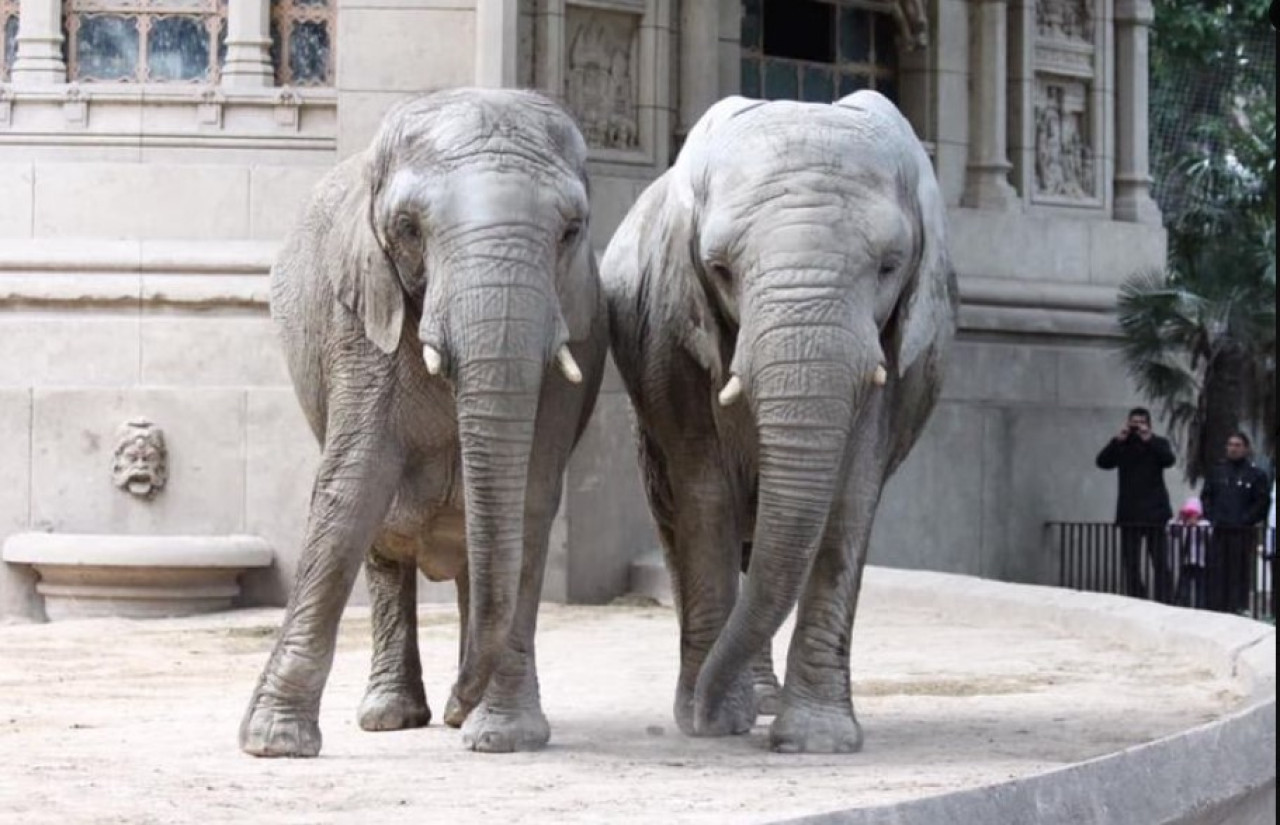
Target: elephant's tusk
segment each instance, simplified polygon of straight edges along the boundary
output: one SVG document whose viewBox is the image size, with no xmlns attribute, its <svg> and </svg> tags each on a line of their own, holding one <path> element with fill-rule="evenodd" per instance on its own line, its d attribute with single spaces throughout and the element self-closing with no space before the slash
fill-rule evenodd
<svg viewBox="0 0 1280 825">
<path fill-rule="evenodd" d="M 440 373 L 442 365 L 442 356 L 437 350 L 429 345 L 424 345 L 422 349 L 423 359 L 429 374 L 434 376 Z"/>
<path fill-rule="evenodd" d="M 740 378 L 736 375 L 731 375 L 728 381 L 718 395 L 719 404 L 723 407 L 728 407 L 737 401 L 740 397 L 742 393 L 742 383 Z"/>
<path fill-rule="evenodd" d="M 884 365 L 877 365 L 872 376 L 872 383 L 877 386 L 882 387 L 887 383 L 888 375 Z"/>
<path fill-rule="evenodd" d="M 567 345 L 562 345 L 556 354 L 556 361 L 557 365 L 564 376 L 570 383 L 577 384 L 581 383 L 583 377 L 581 372 Z"/>
</svg>

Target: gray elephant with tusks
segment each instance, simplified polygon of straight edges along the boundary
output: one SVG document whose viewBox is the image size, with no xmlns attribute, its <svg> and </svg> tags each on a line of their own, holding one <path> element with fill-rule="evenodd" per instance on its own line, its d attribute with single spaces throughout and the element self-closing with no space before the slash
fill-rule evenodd
<svg viewBox="0 0 1280 825">
<path fill-rule="evenodd" d="M 411 100 L 389 112 L 370 148 L 340 165 L 319 184 L 271 273 L 271 304 L 297 395 L 322 449 L 297 577 L 275 647 L 252 695 L 240 732 L 240 748 L 257 756 L 315 756 L 322 746 L 317 711 L 332 662 L 339 619 L 363 558 L 372 598 L 373 668 L 358 720 L 366 731 L 424 726 L 430 719 L 417 647 L 415 575 L 456 581 L 462 626 L 459 674 L 444 717 L 475 751 L 534 750 L 549 741 L 549 727 L 540 707 L 533 636 L 549 535 L 567 460 L 592 411 L 607 350 L 606 310 L 587 237 L 586 145 L 570 117 L 556 103 L 534 93 L 508 90 L 454 90 Z"/>
<path fill-rule="evenodd" d="M 886 97 L 861 91 L 830 105 L 728 98 L 717 103 L 694 126 L 674 166 L 644 192 L 616 232 L 601 263 L 615 358 L 637 414 L 641 468 L 673 582 L 680 625 L 681 665 L 675 700 L 675 720 L 686 734 L 713 736 L 747 732 L 757 716 L 752 670 L 793 607 L 799 608 L 769 741 L 782 752 L 853 752 L 863 740 L 850 695 L 850 637 L 873 518 L 884 484 L 911 449 L 939 397 L 946 351 L 953 336 L 958 293 L 947 250 L 944 206 L 930 162 L 908 123 Z M 738 570 L 747 543 L 752 554 L 740 594 Z"/>
</svg>

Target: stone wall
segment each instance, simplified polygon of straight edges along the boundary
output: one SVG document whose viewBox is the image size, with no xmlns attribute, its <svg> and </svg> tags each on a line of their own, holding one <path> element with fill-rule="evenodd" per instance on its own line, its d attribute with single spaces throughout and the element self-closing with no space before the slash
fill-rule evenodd
<svg viewBox="0 0 1280 825">
<path fill-rule="evenodd" d="M 236 47 L 253 82 L 216 87 L 76 86 L 46 82 L 0 86 L 0 471 L 0 537 L 21 530 L 131 533 L 255 533 L 276 548 L 277 566 L 245 582 L 250 603 L 280 603 L 292 582 L 317 452 L 292 394 L 265 308 L 266 273 L 275 250 L 311 184 L 335 161 L 362 148 L 392 102 L 422 90 L 461 85 L 533 85 L 560 96 L 579 118 L 591 144 L 592 244 L 600 251 L 640 191 L 667 166 L 685 131 L 713 101 L 738 90 L 740 0 L 694 3 L 660 0 L 344 0 L 338 5 L 334 89 L 276 89 L 260 75 L 260 41 L 248 36 Z M 1045 583 L 1056 569 L 1041 537 L 1046 519 L 1107 519 L 1115 481 L 1092 468 L 1093 455 L 1136 399 L 1111 352 L 1115 287 L 1131 271 L 1161 264 L 1165 240 L 1156 215 L 1145 207 L 1145 124 L 1125 115 L 1137 100 L 1145 112 L 1145 64 L 1121 57 L 1143 54 L 1143 8 L 1100 0 L 1085 44 L 1077 15 L 1034 0 L 931 0 L 928 47 L 899 57 L 901 105 L 933 156 L 951 213 L 952 248 L 962 291 L 961 333 L 941 405 L 922 442 L 886 492 L 872 543 L 876 562 Z M 566 494 L 553 534 L 545 597 L 580 602 L 604 602 L 627 589 L 630 563 L 657 547 L 636 470 L 628 400 L 611 370 L 566 480 Z M 166 429 L 171 457 L 170 485 L 153 502 L 138 502 L 110 485 L 111 434 L 134 414 L 147 416 Z M 0 613 L 36 614 L 29 573 L 11 565 L 0 571 Z M 1088 89 L 1088 95 L 1037 96 L 1043 76 Z M 1091 187 L 1059 185 L 1064 163 L 1078 184 L 1083 166 L 1082 135 L 1087 137 Z M 257 0 L 232 0 L 232 24 L 252 27 L 242 12 Z M 450 587 L 429 586 L 424 598 L 450 598 Z M 1050 193 L 1035 171 L 1053 168 Z M 1064 117 L 1077 137 L 1063 141 Z"/>
</svg>

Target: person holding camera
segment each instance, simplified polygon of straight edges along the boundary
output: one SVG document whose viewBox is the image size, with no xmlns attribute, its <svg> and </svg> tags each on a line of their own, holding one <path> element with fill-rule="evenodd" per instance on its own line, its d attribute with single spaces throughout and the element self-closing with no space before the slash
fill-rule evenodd
<svg viewBox="0 0 1280 825">
<path fill-rule="evenodd" d="M 1122 573 L 1126 592 L 1131 597 L 1145 598 L 1149 595 L 1142 579 L 1142 549 L 1144 545 L 1152 568 L 1152 598 L 1167 604 L 1171 598 L 1172 575 L 1166 555 L 1166 524 L 1172 517 L 1172 508 L 1163 473 L 1177 462 L 1170 441 L 1153 433 L 1150 411 L 1138 406 L 1129 411 L 1124 427 L 1105 445 L 1096 458 L 1098 469 L 1118 471 L 1118 490 L 1115 520 L 1120 532 Z"/>
</svg>

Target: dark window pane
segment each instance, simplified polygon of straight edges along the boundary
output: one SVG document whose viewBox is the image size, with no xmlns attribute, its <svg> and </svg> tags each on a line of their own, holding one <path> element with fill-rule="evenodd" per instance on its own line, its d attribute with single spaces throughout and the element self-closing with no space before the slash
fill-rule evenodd
<svg viewBox="0 0 1280 825">
<path fill-rule="evenodd" d="M 841 8 L 840 13 L 839 50 L 839 58 L 841 62 L 869 63 L 871 59 L 871 21 L 867 12 L 851 8 Z"/>
<path fill-rule="evenodd" d="M 743 3 L 740 32 L 741 36 L 741 48 L 758 52 L 761 48 L 761 19 L 758 2 L 756 3 Z"/>
<path fill-rule="evenodd" d="M 765 0 L 763 19 L 763 48 L 765 55 L 828 63 L 834 62 L 834 27 L 835 7 L 829 4 L 808 0 L 789 0 L 785 2 Z"/>
<path fill-rule="evenodd" d="M 866 75 L 855 73 L 841 73 L 839 81 L 838 97 L 843 97 L 853 93 L 862 89 L 870 88 L 869 79 Z"/>
<path fill-rule="evenodd" d="M 327 70 L 329 62 L 329 36 L 327 23 L 318 21 L 294 21 L 290 32 L 289 55 L 289 65 L 293 83 L 297 85 L 315 85 L 324 84 L 327 80 Z"/>
<path fill-rule="evenodd" d="M 834 100 L 834 81 L 832 71 L 828 69 L 815 67 L 805 67 L 802 71 L 802 94 L 801 99 L 805 101 L 829 103 Z"/>
<path fill-rule="evenodd" d="M 153 18 L 148 38 L 148 57 L 149 79 L 155 81 L 188 81 L 206 78 L 208 74 L 210 45 L 208 33 L 201 18 L 186 16 L 169 16 Z"/>
<path fill-rule="evenodd" d="M 796 64 L 786 61 L 765 59 L 764 64 L 764 98 L 771 99 L 798 99 L 798 74 Z"/>
<path fill-rule="evenodd" d="M 328 0 L 292 0 L 293 6 L 299 8 L 323 8 L 328 6 Z"/>
<path fill-rule="evenodd" d="M 3 62 L 6 76 L 12 68 L 16 53 L 16 36 L 19 22 L 16 14 L 5 19 L 3 37 Z"/>
<path fill-rule="evenodd" d="M 898 97 L 896 82 L 893 78 L 886 78 L 882 77 L 877 79 L 876 84 L 876 89 L 882 94 L 893 102 L 897 103 Z"/>
<path fill-rule="evenodd" d="M 741 94 L 746 97 L 755 98 L 761 98 L 760 69 L 760 61 L 756 59 L 742 59 L 740 65 L 740 74 Z"/>
<path fill-rule="evenodd" d="M 874 22 L 875 46 L 875 61 L 876 65 L 896 70 L 898 62 L 898 54 L 896 44 L 897 26 L 892 16 L 884 14 L 873 14 Z"/>
<path fill-rule="evenodd" d="M 134 18 L 111 15 L 81 15 L 79 22 L 79 29 L 77 41 L 77 79 L 112 80 L 133 79 L 137 73 L 139 46 L 138 21 Z"/>
</svg>

